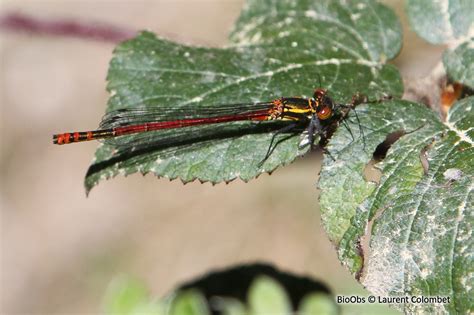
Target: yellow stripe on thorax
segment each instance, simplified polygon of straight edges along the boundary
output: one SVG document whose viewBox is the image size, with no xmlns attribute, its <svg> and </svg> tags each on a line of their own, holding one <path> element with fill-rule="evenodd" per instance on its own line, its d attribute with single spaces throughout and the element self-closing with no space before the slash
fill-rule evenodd
<svg viewBox="0 0 474 315">
<path fill-rule="evenodd" d="M 306 114 L 306 113 L 310 114 L 311 113 L 311 109 L 310 108 L 292 107 L 287 105 L 284 109 L 284 112 L 289 112 L 301 114 Z"/>
</svg>

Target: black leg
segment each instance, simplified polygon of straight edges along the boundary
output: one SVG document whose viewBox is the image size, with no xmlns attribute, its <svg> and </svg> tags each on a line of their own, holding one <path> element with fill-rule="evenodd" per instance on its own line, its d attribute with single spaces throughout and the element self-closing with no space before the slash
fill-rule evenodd
<svg viewBox="0 0 474 315">
<path fill-rule="evenodd" d="M 342 121 L 341 121 L 343 125 L 350 134 L 352 139 L 351 138 L 351 142 L 348 144 L 350 144 L 355 141 L 355 139 L 351 130 L 349 126 L 346 121 L 346 119 L 342 119 Z"/>
<path fill-rule="evenodd" d="M 322 149 L 323 153 L 327 154 L 333 161 L 337 161 L 336 160 L 329 151 L 330 150 L 325 149 L 327 148 L 322 147 Z"/>
<path fill-rule="evenodd" d="M 280 129 L 276 131 L 273 135 L 269 146 L 266 154 L 263 160 L 259 162 L 258 167 L 261 167 L 264 163 L 269 157 L 271 155 L 278 144 L 294 136 L 294 133 L 293 133 L 287 137 L 284 138 L 279 140 L 274 144 L 276 138 L 279 134 L 288 132 L 294 129 L 299 125 L 295 122 Z"/>
<path fill-rule="evenodd" d="M 359 136 L 362 137 L 364 151 L 366 150 L 366 146 L 365 137 L 362 125 L 361 125 L 359 117 L 357 111 L 355 107 L 360 104 L 363 103 L 369 103 L 368 98 L 364 95 L 357 93 L 352 97 L 351 103 L 347 104 L 338 104 L 343 108 L 348 110 L 343 114 L 342 122 L 346 127 L 350 133 L 353 140 L 354 142 L 354 137 L 351 130 L 347 126 L 345 122 L 346 119 L 352 122 L 348 117 L 350 110 L 353 110 L 357 123 L 359 127 Z"/>
<path fill-rule="evenodd" d="M 363 147 L 364 151 L 366 150 L 366 146 L 365 137 L 362 126 L 360 122 L 359 117 L 357 113 L 356 109 L 354 109 L 354 113 L 359 127 L 360 136 L 362 137 L 363 143 Z"/>
</svg>

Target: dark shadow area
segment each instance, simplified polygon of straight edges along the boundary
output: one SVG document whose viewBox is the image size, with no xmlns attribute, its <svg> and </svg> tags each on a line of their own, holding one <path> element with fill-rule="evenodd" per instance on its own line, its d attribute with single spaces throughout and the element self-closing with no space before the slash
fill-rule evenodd
<svg viewBox="0 0 474 315">
<path fill-rule="evenodd" d="M 422 125 L 417 128 L 408 132 L 404 130 L 398 130 L 388 134 L 383 142 L 378 145 L 375 150 L 372 158 L 366 166 L 364 170 L 364 175 L 366 179 L 374 182 L 379 183 L 381 175 L 380 171 L 374 167 L 377 163 L 385 159 L 387 153 L 391 146 L 403 136 L 417 131 L 426 125 Z M 425 154 L 427 147 L 420 153 L 420 159 L 423 166 L 426 172 L 428 168 L 427 161 Z M 374 175 L 375 173 L 379 173 L 378 175 Z"/>
<path fill-rule="evenodd" d="M 399 130 L 391 133 L 387 135 L 384 141 L 377 146 L 373 154 L 373 159 L 376 163 L 384 159 L 385 159 L 387 152 L 394 143 L 399 140 L 402 136 L 406 134 L 407 133 L 403 130 Z"/>
<path fill-rule="evenodd" d="M 277 281 L 283 286 L 291 301 L 294 310 L 296 310 L 303 297 L 310 293 L 319 293 L 332 294 L 327 286 L 321 282 L 313 280 L 308 277 L 296 275 L 281 271 L 270 265 L 262 263 L 254 263 L 256 264 L 241 265 L 211 273 L 193 281 L 184 284 L 179 287 L 179 290 L 193 289 L 197 289 L 205 296 L 208 301 L 215 297 L 229 297 L 237 299 L 245 303 L 246 301 L 249 288 L 255 279 L 259 276 L 265 275 Z M 212 315 L 222 314 L 219 310 L 212 309 Z"/>
<path fill-rule="evenodd" d="M 406 134 L 404 130 L 398 130 L 387 135 L 384 141 L 377 146 L 373 153 L 372 159 L 367 163 L 363 171 L 364 178 L 368 181 L 373 182 L 379 184 L 382 174 L 380 170 L 376 168 L 376 164 L 384 159 L 385 159 L 387 153 L 391 146 L 397 141 L 404 135 Z"/>
<path fill-rule="evenodd" d="M 162 158 L 179 153 L 183 153 L 195 150 L 199 148 L 220 142 L 250 134 L 260 134 L 278 131 L 288 125 L 288 122 L 280 121 L 282 122 L 261 123 L 243 127 L 240 125 L 216 126 L 211 126 L 211 128 L 182 128 L 173 130 L 165 133 L 161 131 L 145 133 L 141 134 L 136 137 L 127 136 L 127 143 L 111 143 L 117 147 L 117 152 L 110 159 L 95 163 L 89 167 L 86 176 L 87 177 L 99 172 L 117 163 L 126 161 L 141 155 L 154 153 L 159 154 Z M 290 131 L 291 133 L 302 132 L 306 126 L 298 127 Z"/>
</svg>

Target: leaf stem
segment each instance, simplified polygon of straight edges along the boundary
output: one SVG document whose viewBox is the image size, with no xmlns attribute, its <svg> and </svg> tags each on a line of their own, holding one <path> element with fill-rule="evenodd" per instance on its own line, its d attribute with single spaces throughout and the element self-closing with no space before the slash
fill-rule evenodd
<svg viewBox="0 0 474 315">
<path fill-rule="evenodd" d="M 33 34 L 40 34 L 58 36 L 75 37 L 85 39 L 90 39 L 107 42 L 117 43 L 133 37 L 137 34 L 134 30 L 119 27 L 96 22 L 89 22 L 87 23 L 63 18 L 54 20 L 44 19 L 40 19 L 32 16 L 19 13 L 10 12 L 0 16 L 0 30 L 6 30 L 16 32 L 25 32 Z"/>
</svg>

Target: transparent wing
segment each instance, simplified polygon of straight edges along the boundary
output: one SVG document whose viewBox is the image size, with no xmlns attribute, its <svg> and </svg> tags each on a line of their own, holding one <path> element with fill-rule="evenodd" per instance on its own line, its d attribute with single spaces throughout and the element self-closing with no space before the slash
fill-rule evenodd
<svg viewBox="0 0 474 315">
<path fill-rule="evenodd" d="M 103 118 L 98 128 L 105 129 L 123 126 L 134 125 L 152 122 L 174 121 L 175 120 L 202 118 L 244 114 L 266 109 L 273 108 L 273 102 L 260 102 L 258 103 L 228 104 L 208 106 L 192 106 L 188 105 L 178 108 L 154 107 L 150 107 L 127 109 L 121 109 L 109 112 Z"/>
</svg>

